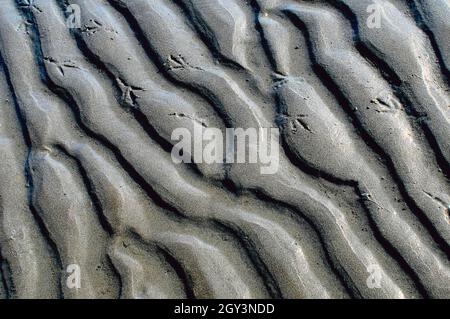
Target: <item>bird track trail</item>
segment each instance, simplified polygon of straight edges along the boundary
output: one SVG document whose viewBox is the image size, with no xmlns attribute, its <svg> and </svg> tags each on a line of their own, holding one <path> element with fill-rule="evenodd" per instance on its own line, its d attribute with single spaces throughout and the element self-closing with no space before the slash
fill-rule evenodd
<svg viewBox="0 0 450 319">
<path fill-rule="evenodd" d="M 0 298 L 450 298 L 450 117 L 448 36 L 450 8 L 445 1 L 379 1 L 201 0 L 3 0 L 0 19 Z M 199 128 L 279 128 L 280 137 L 267 137 L 280 145 L 279 170 L 271 175 L 260 175 L 261 164 L 173 163 L 171 132 L 181 127 L 193 134 Z M 367 7 L 373 2 L 383 10 L 380 29 L 367 27 Z M 81 288 L 72 290 L 67 284 L 69 266 L 79 265 Z M 80 8 L 80 28 L 67 28 L 68 6 Z M 376 288 L 367 284 L 374 266 L 380 279 Z"/>
</svg>

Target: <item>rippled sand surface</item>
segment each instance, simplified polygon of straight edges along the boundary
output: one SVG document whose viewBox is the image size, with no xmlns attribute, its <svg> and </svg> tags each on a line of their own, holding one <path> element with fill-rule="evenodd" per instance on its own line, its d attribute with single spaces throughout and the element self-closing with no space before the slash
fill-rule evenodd
<svg viewBox="0 0 450 319">
<path fill-rule="evenodd" d="M 0 298 L 450 298 L 450 4 L 445 0 L 0 0 Z M 275 174 L 262 174 L 259 163 L 175 163 L 171 158 L 173 130 L 181 127 L 193 132 L 199 128 L 278 128 L 279 166 Z M 379 27 L 371 18 L 380 13 Z"/>
</svg>

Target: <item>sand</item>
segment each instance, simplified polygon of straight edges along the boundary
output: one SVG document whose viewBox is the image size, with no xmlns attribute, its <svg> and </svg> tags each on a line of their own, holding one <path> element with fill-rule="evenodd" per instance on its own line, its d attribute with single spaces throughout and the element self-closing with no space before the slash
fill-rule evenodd
<svg viewBox="0 0 450 319">
<path fill-rule="evenodd" d="M 428 298 L 450 298 L 450 137 L 449 52 L 450 8 L 446 0 L 328 0 L 307 1 L 289 0 L 2 0 L 0 20 L 0 298 Z M 277 128 L 280 134 L 268 137 L 280 147 L 276 172 L 262 175 L 262 163 L 201 162 L 175 163 L 171 156 L 173 131 L 181 128 L 193 133 L 200 128 L 213 128 L 225 133 L 226 128 L 256 129 Z M 380 12 L 379 28 L 367 20 Z"/>
</svg>

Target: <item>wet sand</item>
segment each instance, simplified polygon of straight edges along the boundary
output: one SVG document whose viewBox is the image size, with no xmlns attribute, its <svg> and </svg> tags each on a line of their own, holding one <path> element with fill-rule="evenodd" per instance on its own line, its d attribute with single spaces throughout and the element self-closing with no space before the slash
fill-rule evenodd
<svg viewBox="0 0 450 319">
<path fill-rule="evenodd" d="M 33 0 L 3 0 L 0 17 L 0 298 L 450 298 L 450 134 L 449 55 L 450 8 L 446 0 L 423 1 L 383 0 L 296 1 L 284 0 Z M 279 128 L 279 135 L 268 137 L 279 146 L 278 169 L 272 174 L 262 174 L 263 163 L 174 163 L 172 132 L 179 127 L 193 133 L 200 128 L 216 128 L 225 135 L 226 128 L 258 129 Z M 368 6 L 381 10 L 379 29 L 368 24 Z"/>
</svg>

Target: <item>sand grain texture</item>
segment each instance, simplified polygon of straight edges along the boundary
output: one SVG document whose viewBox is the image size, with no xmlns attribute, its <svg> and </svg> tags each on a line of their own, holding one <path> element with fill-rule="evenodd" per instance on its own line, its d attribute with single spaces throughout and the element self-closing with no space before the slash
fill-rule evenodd
<svg viewBox="0 0 450 319">
<path fill-rule="evenodd" d="M 0 0 L 0 298 L 450 298 L 450 151 L 449 36 L 450 7 L 446 0 L 248 0 Z M 273 174 L 263 175 L 260 164 L 175 164 L 171 158 L 173 129 L 185 128 L 193 134 L 199 128 L 280 128 L 279 170 Z M 367 7 L 374 3 L 383 10 L 380 29 L 367 27 Z M 80 8 L 81 28 L 67 28 L 68 6 Z M 69 265 L 79 265 L 81 288 L 67 287 Z M 369 283 L 374 268 L 380 281 L 376 288 Z"/>
</svg>

